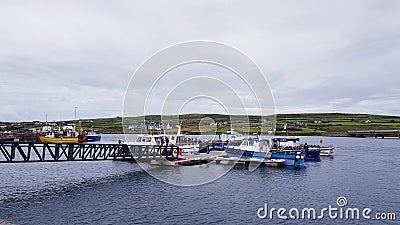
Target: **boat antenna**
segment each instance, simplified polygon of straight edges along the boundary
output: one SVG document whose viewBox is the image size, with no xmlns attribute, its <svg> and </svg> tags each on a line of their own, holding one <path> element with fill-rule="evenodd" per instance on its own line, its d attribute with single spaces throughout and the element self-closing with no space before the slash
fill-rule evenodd
<svg viewBox="0 0 400 225">
<path fill-rule="evenodd" d="M 61 129 L 61 116 L 60 114 L 59 123 L 58 130 L 60 133 Z"/>
</svg>

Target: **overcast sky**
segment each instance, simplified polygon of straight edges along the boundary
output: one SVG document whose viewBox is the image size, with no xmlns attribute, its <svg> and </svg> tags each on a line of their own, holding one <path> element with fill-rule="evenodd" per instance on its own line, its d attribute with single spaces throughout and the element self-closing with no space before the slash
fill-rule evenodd
<svg viewBox="0 0 400 225">
<path fill-rule="evenodd" d="M 228 44 L 244 52 L 258 64 L 271 85 L 278 113 L 318 112 L 338 112 L 400 115 L 400 0 L 322 1 L 117 1 L 2 1 L 0 3 L 0 121 L 17 121 L 44 120 L 47 113 L 50 120 L 71 119 L 74 114 L 74 106 L 78 107 L 78 118 L 108 117 L 121 115 L 125 91 L 132 75 L 141 63 L 157 51 L 170 45 L 192 40 L 212 40 Z"/>
</svg>

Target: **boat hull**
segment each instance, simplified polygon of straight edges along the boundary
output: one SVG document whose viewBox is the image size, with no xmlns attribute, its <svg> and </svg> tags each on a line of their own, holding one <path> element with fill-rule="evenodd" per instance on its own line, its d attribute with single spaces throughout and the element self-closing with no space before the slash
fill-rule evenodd
<svg viewBox="0 0 400 225">
<path fill-rule="evenodd" d="M 86 135 L 87 139 L 86 141 L 88 142 L 92 142 L 99 141 L 101 140 L 101 136 L 99 135 Z"/>
<path fill-rule="evenodd" d="M 314 150 L 308 150 L 310 151 L 306 151 L 305 154 L 304 160 L 307 161 L 321 161 L 320 158 L 320 151 Z"/>
<path fill-rule="evenodd" d="M 265 159 L 267 155 L 268 154 L 264 152 L 260 152 L 250 151 L 245 150 L 230 148 L 228 148 L 225 150 L 228 155 L 228 157 L 233 158 L 240 158 L 245 159 L 252 158 Z"/>
<path fill-rule="evenodd" d="M 323 156 L 327 156 L 327 157 L 335 155 L 334 154 L 334 153 L 333 149 L 321 149 L 320 151 L 320 155 Z"/>
<path fill-rule="evenodd" d="M 39 136 L 38 138 L 39 142 L 54 143 L 78 143 L 78 137 L 47 137 Z"/>
<path fill-rule="evenodd" d="M 334 148 L 329 146 L 324 146 L 320 147 L 311 147 L 310 150 L 316 150 L 320 151 L 320 156 L 328 156 L 326 157 L 333 156 L 334 154 Z"/>
<path fill-rule="evenodd" d="M 295 166 L 295 167 L 304 165 L 304 161 L 305 155 L 304 153 L 298 154 L 295 152 L 292 152 L 288 153 L 272 153 L 271 155 L 271 159 L 283 159 L 285 160 L 283 163 L 284 166 Z M 295 157 L 299 155 L 301 157 L 298 159 Z"/>
</svg>

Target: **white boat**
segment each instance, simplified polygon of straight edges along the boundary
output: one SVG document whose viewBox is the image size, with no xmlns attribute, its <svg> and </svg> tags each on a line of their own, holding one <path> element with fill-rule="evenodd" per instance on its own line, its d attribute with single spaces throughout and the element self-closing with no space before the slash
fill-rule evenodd
<svg viewBox="0 0 400 225">
<path fill-rule="evenodd" d="M 220 137 L 221 141 L 232 141 L 243 140 L 244 138 L 245 137 L 241 134 L 235 131 L 233 130 L 235 129 L 230 129 L 232 130 L 222 133 Z"/>
<path fill-rule="evenodd" d="M 325 156 L 329 157 L 334 155 L 334 149 L 333 145 L 328 146 L 324 146 L 314 145 L 315 146 L 310 146 L 309 149 L 312 150 L 319 150 L 320 152 L 320 156 Z"/>
<path fill-rule="evenodd" d="M 230 146 L 229 143 L 225 151 L 228 155 L 228 157 L 233 158 L 256 158 L 265 159 L 270 149 L 269 147 L 270 143 L 270 141 L 266 139 L 250 138 L 245 138 L 242 143 L 238 146 Z"/>
<path fill-rule="evenodd" d="M 128 144 L 137 145 L 141 145 L 164 146 L 166 145 L 171 146 L 175 146 L 179 147 L 182 151 L 182 154 L 189 154 L 194 153 L 199 151 L 199 144 L 197 140 L 198 139 L 190 138 L 182 134 L 181 133 L 181 128 L 182 127 L 178 126 L 178 131 L 176 135 L 168 134 L 158 134 L 154 135 L 146 134 L 139 134 L 136 139 L 136 141 L 127 143 Z"/>
</svg>

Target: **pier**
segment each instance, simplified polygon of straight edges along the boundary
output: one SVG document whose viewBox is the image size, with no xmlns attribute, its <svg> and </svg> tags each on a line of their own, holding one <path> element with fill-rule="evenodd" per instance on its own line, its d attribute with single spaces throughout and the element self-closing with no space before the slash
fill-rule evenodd
<svg viewBox="0 0 400 225">
<path fill-rule="evenodd" d="M 361 138 L 368 137 L 382 138 L 389 137 L 395 137 L 400 138 L 400 130 L 360 130 L 358 131 L 349 131 L 347 132 L 350 136 L 355 137 L 363 137 Z"/>
<path fill-rule="evenodd" d="M 18 163 L 43 162 L 87 161 L 114 160 L 120 161 L 143 162 L 147 162 L 154 165 L 189 166 L 198 165 L 213 162 L 217 164 L 243 164 L 247 166 L 253 161 L 266 166 L 281 167 L 284 160 L 275 160 L 267 159 L 259 161 L 255 161 L 250 159 L 239 159 L 229 158 L 219 153 L 215 155 L 212 154 L 188 155 L 182 158 L 172 152 L 179 152 L 178 146 L 142 145 L 112 144 L 75 143 L 53 143 L 31 142 L 20 142 L 4 141 L 0 143 L 0 163 Z"/>
<path fill-rule="evenodd" d="M 124 160 L 128 161 L 145 160 L 151 160 L 159 158 L 162 158 L 165 152 L 171 153 L 175 150 L 179 149 L 175 146 L 132 145 L 122 144 L 104 144 L 82 143 L 53 143 L 31 142 L 4 142 L 0 142 L 0 163 L 13 163 L 36 162 L 50 162 L 73 161 L 84 161 L 107 160 Z"/>
</svg>

